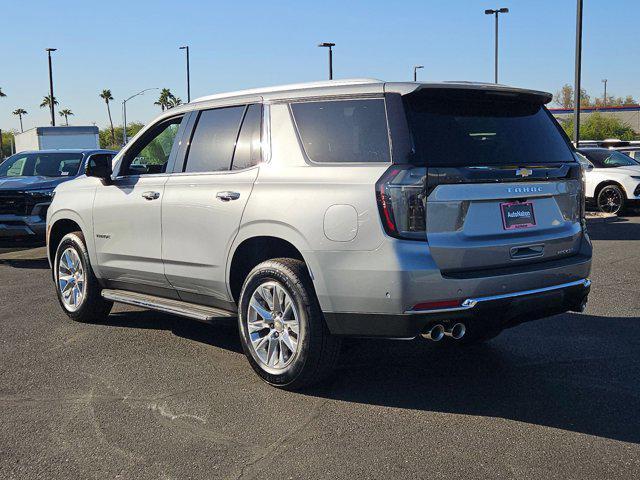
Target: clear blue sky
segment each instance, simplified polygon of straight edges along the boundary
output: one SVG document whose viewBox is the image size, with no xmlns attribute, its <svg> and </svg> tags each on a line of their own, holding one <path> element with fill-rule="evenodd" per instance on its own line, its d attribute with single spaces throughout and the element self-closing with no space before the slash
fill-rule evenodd
<svg viewBox="0 0 640 480">
<path fill-rule="evenodd" d="M 177 48 L 184 43 L 191 46 L 192 97 L 230 90 L 327 78 L 327 50 L 315 47 L 319 41 L 335 41 L 334 77 L 373 77 L 388 80 L 410 80 L 413 64 L 424 64 L 420 79 L 493 81 L 493 18 L 483 14 L 485 8 L 508 6 L 511 12 L 501 17 L 501 82 L 555 92 L 563 83 L 573 83 L 575 0 L 528 0 L 312 1 L 151 1 L 11 1 L 3 2 L 0 30 L 3 45 L 0 72 L 0 86 L 8 96 L 0 100 L 0 129 L 18 128 L 18 119 L 10 113 L 19 106 L 29 111 L 24 128 L 48 124 L 47 111 L 38 107 L 48 90 L 46 47 L 58 47 L 54 55 L 55 93 L 61 108 L 71 108 L 75 113 L 71 123 L 107 125 L 106 107 L 97 94 L 104 88 L 110 88 L 115 98 L 113 107 L 114 123 L 121 123 L 120 103 L 122 99 L 146 87 L 166 87 L 186 101 L 184 53 Z M 583 84 L 592 96 L 602 95 L 602 78 L 608 78 L 610 94 L 640 97 L 640 0 L 585 0 Z M 129 103 L 128 119 L 148 122 L 158 113 L 154 91 Z"/>
</svg>

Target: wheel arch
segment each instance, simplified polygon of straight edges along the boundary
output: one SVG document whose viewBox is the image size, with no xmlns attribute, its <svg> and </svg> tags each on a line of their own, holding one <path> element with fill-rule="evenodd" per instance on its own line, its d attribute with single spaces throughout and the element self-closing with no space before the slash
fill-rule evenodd
<svg viewBox="0 0 640 480">
<path fill-rule="evenodd" d="M 87 234 L 86 229 L 82 220 L 78 215 L 71 211 L 66 211 L 64 212 L 56 212 L 55 216 L 49 219 L 47 230 L 47 253 L 50 265 L 52 266 L 56 250 L 61 240 L 65 235 L 74 231 L 81 231 L 87 241 Z"/>
<path fill-rule="evenodd" d="M 597 202 L 597 198 L 601 190 L 607 186 L 613 185 L 619 187 L 625 197 L 625 201 L 628 197 L 628 196 L 624 187 L 621 183 L 615 180 L 608 179 L 602 181 L 598 183 L 594 191 L 594 198 Z"/>
</svg>

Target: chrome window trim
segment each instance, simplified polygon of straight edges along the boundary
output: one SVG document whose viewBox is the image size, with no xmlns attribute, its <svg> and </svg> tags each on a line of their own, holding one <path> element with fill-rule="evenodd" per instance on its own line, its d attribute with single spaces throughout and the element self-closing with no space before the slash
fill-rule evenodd
<svg viewBox="0 0 640 480">
<path fill-rule="evenodd" d="M 463 311 L 473 309 L 478 304 L 484 302 L 500 300 L 541 293 L 573 287 L 577 286 L 581 286 L 585 289 L 591 287 L 591 282 L 588 278 L 552 286 L 529 290 L 489 296 L 483 297 L 468 298 L 463 301 L 459 307 L 448 308 L 427 310 L 410 310 L 403 312 L 408 315 Z"/>
</svg>

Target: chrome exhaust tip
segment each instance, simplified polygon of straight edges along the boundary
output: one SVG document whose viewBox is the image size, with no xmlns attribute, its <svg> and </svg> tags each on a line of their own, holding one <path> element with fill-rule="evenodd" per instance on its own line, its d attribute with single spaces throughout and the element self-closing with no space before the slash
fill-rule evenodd
<svg viewBox="0 0 640 480">
<path fill-rule="evenodd" d="M 445 335 L 455 340 L 458 340 L 465 336 L 466 330 L 466 326 L 462 323 L 455 323 L 444 331 L 444 335 Z"/>
<path fill-rule="evenodd" d="M 445 330 L 442 324 L 435 324 L 428 332 L 420 334 L 424 338 L 436 342 L 442 340 L 445 334 Z"/>
</svg>

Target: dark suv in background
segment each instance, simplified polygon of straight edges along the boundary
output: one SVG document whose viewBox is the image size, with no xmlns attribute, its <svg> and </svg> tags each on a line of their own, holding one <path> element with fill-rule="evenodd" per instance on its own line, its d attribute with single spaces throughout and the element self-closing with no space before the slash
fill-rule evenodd
<svg viewBox="0 0 640 480">
<path fill-rule="evenodd" d="M 113 158 L 117 151 L 93 149 L 91 150 L 48 150 L 20 152 L 8 158 L 0 164 L 0 241 L 15 240 L 34 242 L 43 242 L 45 238 L 46 213 L 52 199 L 56 186 L 84 174 L 88 158 Z"/>
</svg>

